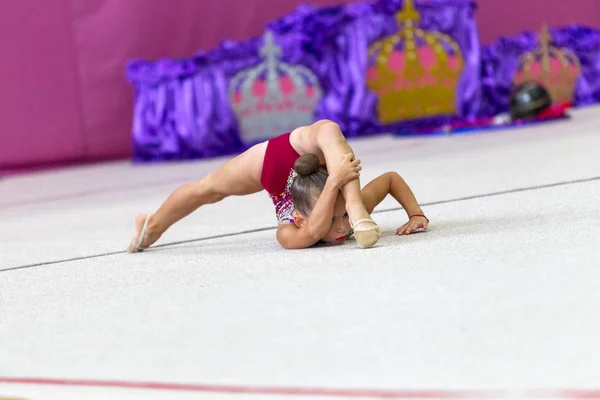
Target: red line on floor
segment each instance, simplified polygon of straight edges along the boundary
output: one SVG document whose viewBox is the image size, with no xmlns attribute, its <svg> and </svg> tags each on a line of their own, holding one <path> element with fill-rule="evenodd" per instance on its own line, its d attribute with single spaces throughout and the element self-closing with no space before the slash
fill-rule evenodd
<svg viewBox="0 0 600 400">
<path fill-rule="evenodd" d="M 270 387 L 261 387 L 224 385 L 192 384 L 157 382 L 147 382 L 104 380 L 70 379 L 38 378 L 10 377 L 0 377 L 0 383 L 11 384 L 36 385 L 71 386 L 131 389 L 144 389 L 161 390 L 242 394 L 281 395 L 292 396 L 313 396 L 346 397 L 354 398 L 361 397 L 396 399 L 476 399 L 491 398 L 491 393 L 487 392 L 454 391 L 440 390 L 384 390 L 362 389 L 338 389 L 316 388 Z"/>
<path fill-rule="evenodd" d="M 315 396 L 330 397 L 396 399 L 491 399 L 514 398 L 515 393 L 510 391 L 506 392 L 497 390 L 493 391 L 445 390 L 388 390 L 366 389 L 307 388 L 291 387 L 262 387 L 227 385 L 193 384 L 158 382 L 75 379 L 43 378 L 11 377 L 0 377 L 0 384 L 71 386 L 108 388 L 161 390 L 237 394 L 250 394 L 296 396 Z M 520 398 L 541 399 L 553 398 L 558 399 L 596 400 L 600 398 L 600 390 L 542 390 L 522 392 Z"/>
</svg>

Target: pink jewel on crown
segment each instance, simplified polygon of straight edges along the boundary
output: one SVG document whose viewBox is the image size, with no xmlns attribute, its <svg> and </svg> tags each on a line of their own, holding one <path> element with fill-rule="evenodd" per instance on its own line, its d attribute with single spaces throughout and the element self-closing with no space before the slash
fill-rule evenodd
<svg viewBox="0 0 600 400">
<path fill-rule="evenodd" d="M 280 61 L 281 48 L 275 44 L 273 32 L 266 31 L 264 37 L 264 44 L 260 51 L 263 62 L 240 72 L 234 76 L 229 85 L 229 99 L 236 115 L 242 140 L 247 143 L 253 143 L 271 138 L 293 130 L 299 126 L 308 125 L 313 122 L 315 108 L 322 96 L 322 90 L 317 77 L 311 70 L 304 66 L 287 64 Z"/>
</svg>

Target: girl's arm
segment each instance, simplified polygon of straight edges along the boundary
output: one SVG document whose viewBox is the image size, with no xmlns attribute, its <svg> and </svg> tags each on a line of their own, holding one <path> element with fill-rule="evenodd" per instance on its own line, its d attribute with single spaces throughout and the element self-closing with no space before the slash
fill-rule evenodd
<svg viewBox="0 0 600 400">
<path fill-rule="evenodd" d="M 368 212 L 371 214 L 375 207 L 383 201 L 388 194 L 391 194 L 402 206 L 406 212 L 409 218 L 409 222 L 397 229 L 397 234 L 409 234 L 421 228 L 427 229 L 428 221 L 423 212 L 410 188 L 399 174 L 391 171 L 380 176 L 365 186 L 361 192 L 363 200 Z"/>
</svg>

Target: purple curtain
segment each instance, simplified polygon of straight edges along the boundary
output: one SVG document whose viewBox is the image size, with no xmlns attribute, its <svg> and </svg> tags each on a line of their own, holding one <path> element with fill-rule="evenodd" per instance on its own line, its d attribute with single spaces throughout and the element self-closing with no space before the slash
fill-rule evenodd
<svg viewBox="0 0 600 400">
<path fill-rule="evenodd" d="M 336 68 L 330 72 L 330 81 L 336 84 L 328 88 L 329 100 L 321 103 L 317 113 L 318 117 L 337 121 L 347 136 L 356 136 L 371 133 L 416 129 L 421 126 L 434 126 L 443 124 L 454 119 L 472 118 L 478 114 L 480 103 L 480 47 L 473 13 L 475 8 L 474 2 L 467 0 L 431 0 L 427 2 L 416 2 L 416 8 L 420 15 L 419 27 L 424 30 L 446 34 L 458 44 L 464 58 L 464 67 L 456 88 L 456 112 L 451 115 L 440 115 L 386 123 L 380 121 L 377 110 L 379 100 L 373 91 L 367 88 L 366 81 L 367 70 L 371 63 L 367 49 L 376 41 L 394 34 L 399 30 L 395 15 L 403 8 L 403 0 L 382 0 L 376 3 L 356 3 L 345 6 L 343 12 L 354 16 L 340 28 L 341 32 L 336 38 L 335 49 L 330 54 L 336 57 Z M 402 43 L 396 46 L 402 50 Z"/>
<path fill-rule="evenodd" d="M 508 111 L 509 98 L 513 87 L 513 79 L 517 71 L 519 58 L 523 54 L 535 50 L 539 45 L 539 33 L 526 32 L 512 37 L 502 37 L 495 42 L 482 49 L 482 91 L 483 95 L 481 112 L 481 116 L 491 116 Z M 549 29 L 553 40 L 552 46 L 571 50 L 578 57 L 581 64 L 581 75 L 575 87 L 574 102 L 576 106 L 586 105 L 600 101 L 600 30 L 578 25 L 573 25 L 557 29 Z"/>
<path fill-rule="evenodd" d="M 224 79 L 221 72 L 211 67 L 205 57 L 200 56 L 187 60 L 164 60 L 154 63 L 139 61 L 130 65 L 128 69 L 128 78 L 135 83 L 136 91 L 132 134 L 134 147 L 133 152 L 135 160 L 152 160 L 189 159 L 219 156 L 237 151 L 241 145 L 235 134 L 229 109 L 220 107 L 224 90 Z"/>
<path fill-rule="evenodd" d="M 468 118 L 476 115 L 480 104 L 479 61 L 479 46 L 473 14 L 473 2 L 469 0 L 431 0 L 426 3 L 417 2 L 416 7 L 421 15 L 420 29 L 447 34 L 459 45 L 464 58 L 464 66 L 456 90 L 456 114 L 380 123 L 377 111 L 378 99 L 365 83 L 369 65 L 368 48 L 373 42 L 398 31 L 395 15 L 403 6 L 401 0 L 381 0 L 375 3 L 362 2 L 339 6 L 318 8 L 306 5 L 268 25 L 264 36 L 241 42 L 226 41 L 212 51 L 198 53 L 185 60 L 133 61 L 127 68 L 128 79 L 135 84 L 136 93 L 133 128 L 134 159 L 140 161 L 210 157 L 238 152 L 257 142 L 290 130 L 301 124 L 324 118 L 337 121 L 347 136 L 356 136 L 446 122 L 454 118 Z"/>
<path fill-rule="evenodd" d="M 232 79 L 241 71 L 257 66 L 263 61 L 259 53 L 265 41 L 262 36 L 243 42 L 225 41 L 216 49 L 206 52 L 199 52 L 189 59 L 152 62 L 140 60 L 131 62 L 127 68 L 127 77 L 134 85 L 136 90 L 133 129 L 134 160 L 142 161 L 203 158 L 235 153 L 243 150 L 257 140 L 245 141 L 233 108 L 229 90 Z M 275 40 L 282 50 L 281 60 L 293 64 L 301 63 L 314 71 L 326 70 L 327 66 L 319 68 L 319 60 L 308 51 L 301 50 L 312 40 L 307 34 L 291 28 L 302 16 L 301 11 L 314 12 L 312 8 L 301 7 L 296 13 L 299 18 L 293 18 L 288 22 L 280 22 L 279 27 L 274 30 Z M 243 90 L 238 86 L 238 92 Z"/>
</svg>

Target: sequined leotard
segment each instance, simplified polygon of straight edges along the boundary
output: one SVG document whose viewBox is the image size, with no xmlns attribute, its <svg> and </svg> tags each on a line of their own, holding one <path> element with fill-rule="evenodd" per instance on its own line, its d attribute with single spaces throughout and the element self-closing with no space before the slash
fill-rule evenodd
<svg viewBox="0 0 600 400">
<path fill-rule="evenodd" d="M 290 191 L 290 187 L 292 182 L 292 175 L 295 162 L 300 156 L 291 145 L 289 139 L 291 133 L 287 133 L 272 139 L 268 142 L 264 158 L 261 179 L 261 183 L 270 196 L 275 206 L 276 215 L 278 222 L 293 222 L 293 218 L 292 214 L 294 209 Z"/>
</svg>

